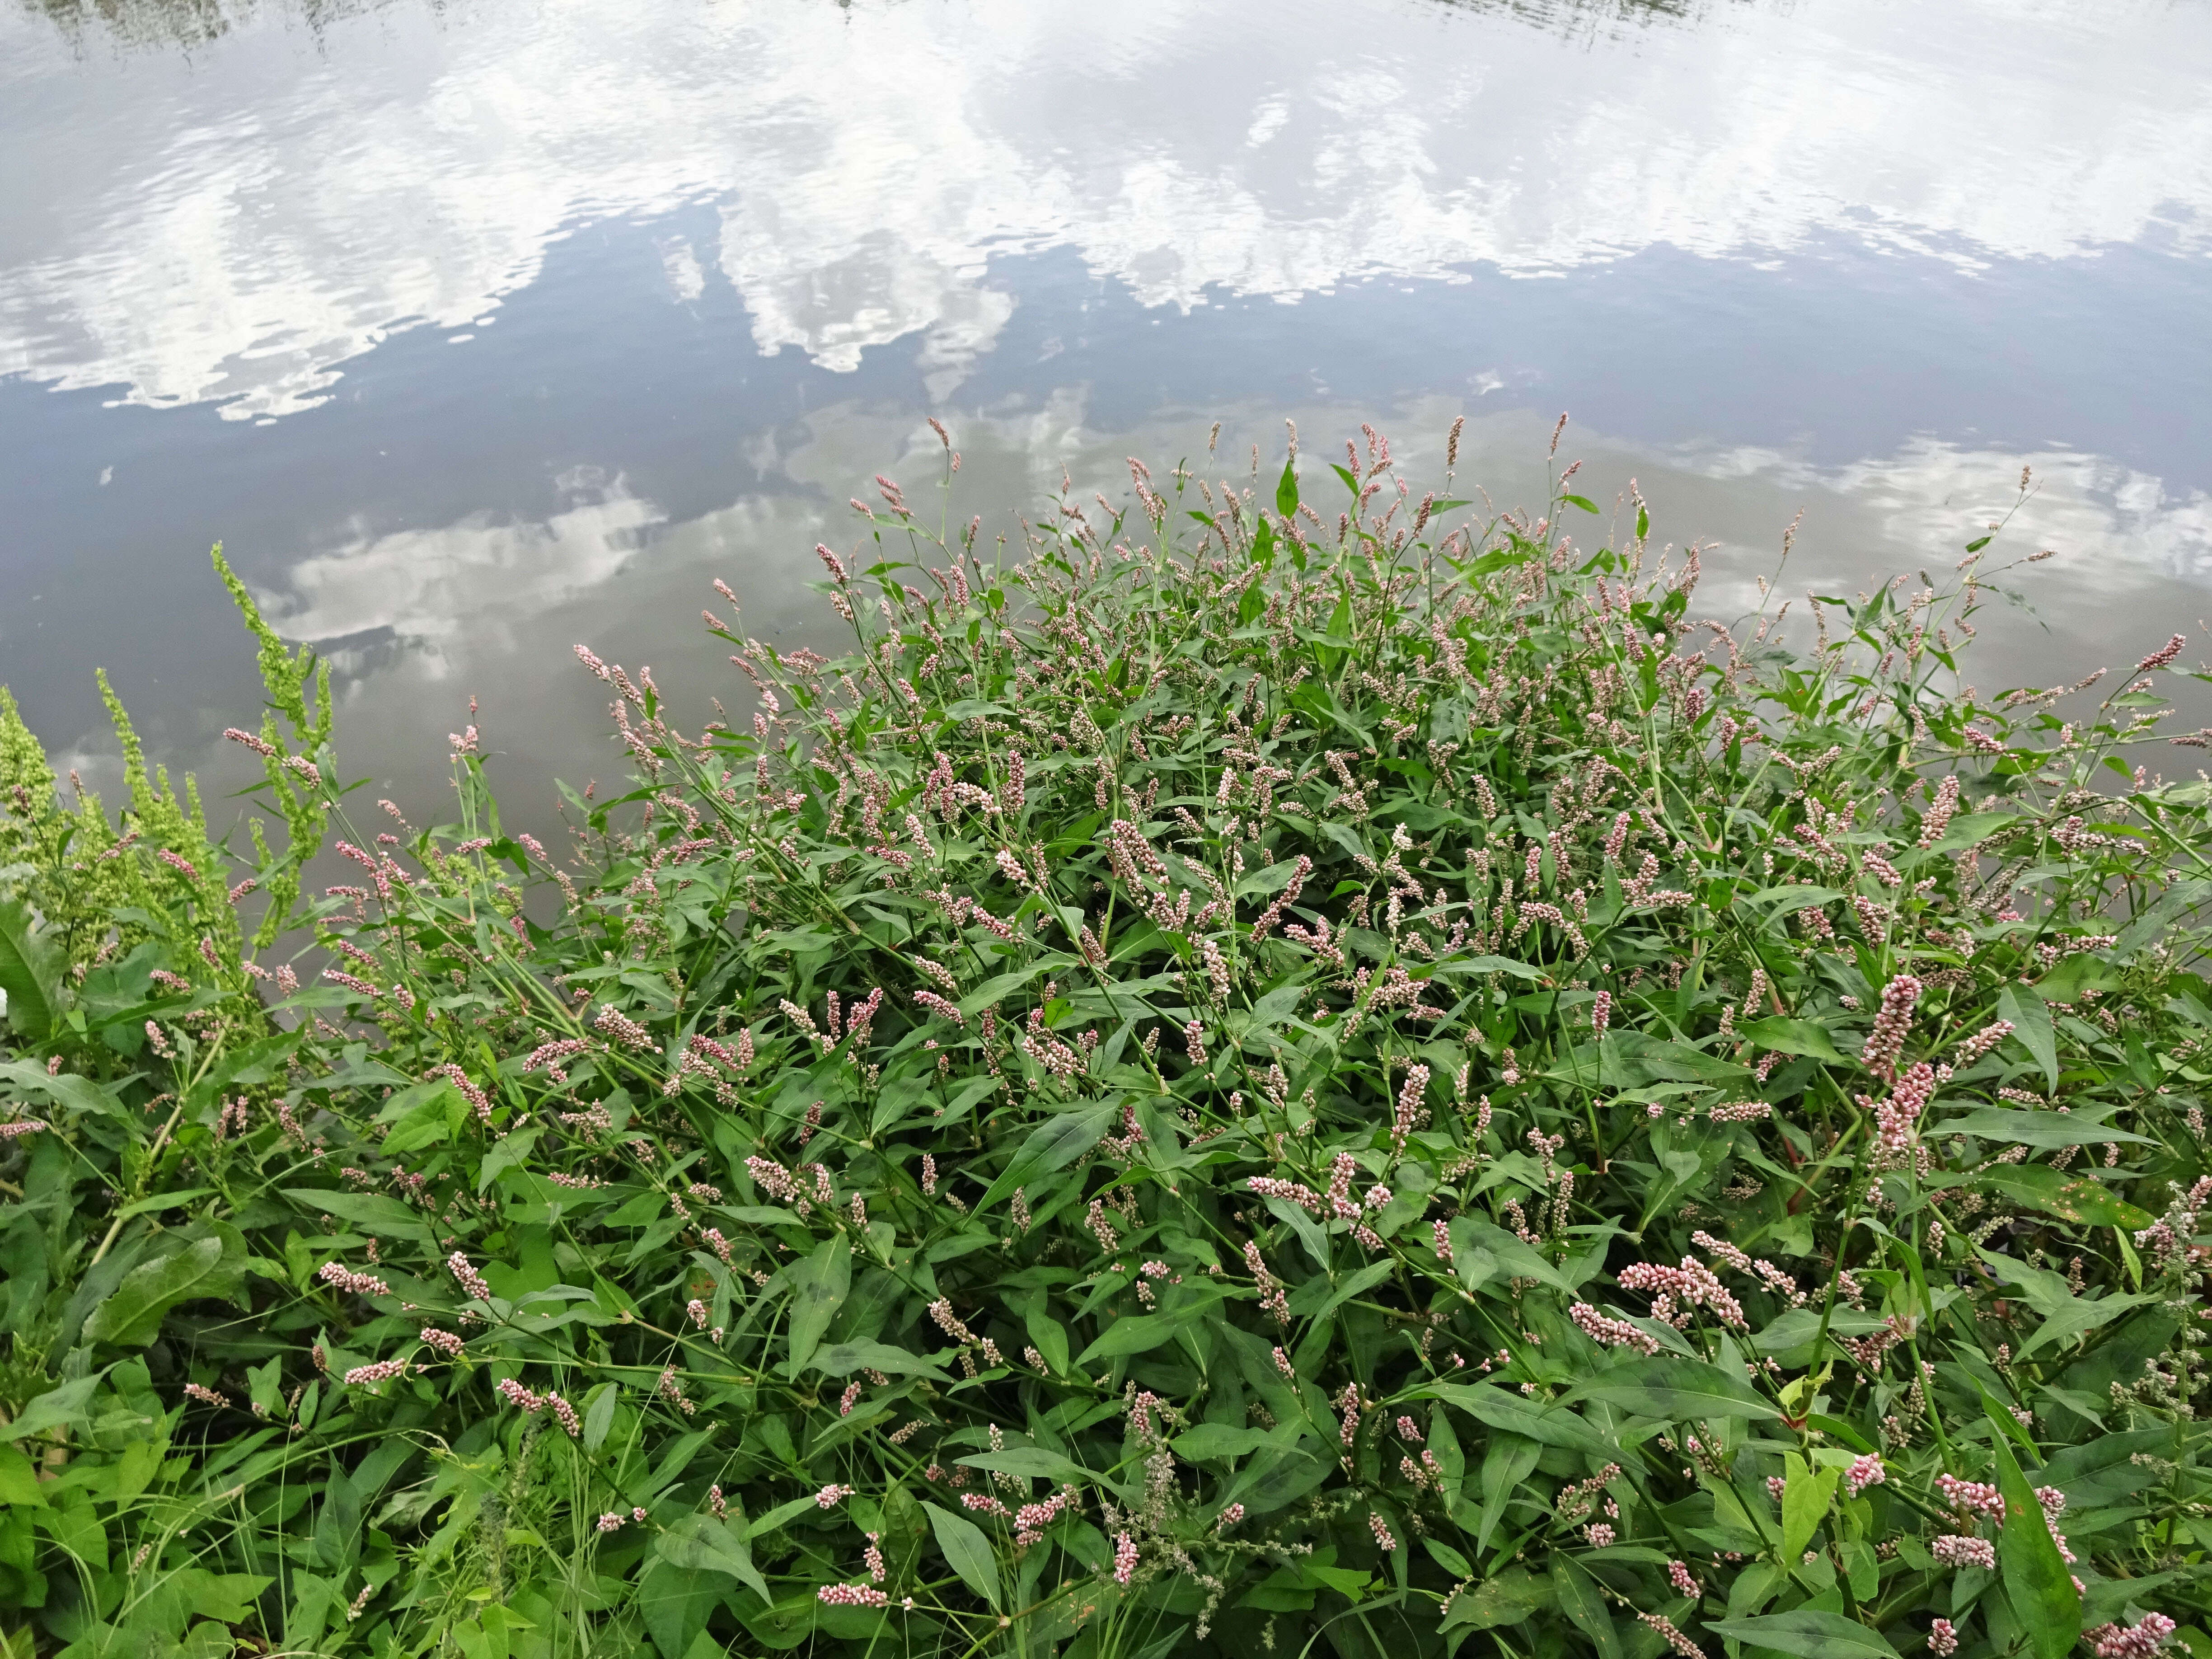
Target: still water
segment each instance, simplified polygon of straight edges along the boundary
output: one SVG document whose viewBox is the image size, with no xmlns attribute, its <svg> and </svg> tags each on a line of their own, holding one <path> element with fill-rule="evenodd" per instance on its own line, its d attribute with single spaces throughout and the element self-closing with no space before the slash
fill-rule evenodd
<svg viewBox="0 0 2212 1659">
<path fill-rule="evenodd" d="M 1893 569 L 1947 568 L 2033 468 L 2041 489 L 2014 522 L 2018 552 L 2051 547 L 1979 669 L 1984 687 L 2077 674 L 2212 613 L 2212 15 L 2204 0 L 0 0 L 0 672 L 62 763 L 107 770 L 92 666 L 105 664 L 158 756 L 231 779 L 220 729 L 258 723 L 251 659 L 205 559 L 218 539 L 283 629 L 336 663 L 345 769 L 428 814 L 471 696 L 513 807 L 544 816 L 549 775 L 620 775 L 574 641 L 636 665 L 697 708 L 734 678 L 696 621 L 716 575 L 744 595 L 748 631 L 797 641 L 817 629 L 811 544 L 851 540 L 849 497 L 879 470 L 915 485 L 931 476 L 935 413 L 964 451 L 960 508 L 1002 524 L 1060 480 L 1125 490 L 1122 456 L 1200 456 L 1218 418 L 1225 455 L 1279 454 L 1285 415 L 1316 453 L 1371 417 L 1418 463 L 1468 414 L 1462 468 L 1504 506 L 1540 492 L 1545 439 L 1563 409 L 1593 497 L 1638 480 L 1664 537 L 1705 541 L 1709 606 L 1725 615 L 1803 510 L 1789 586 L 1847 592 Z"/>
</svg>

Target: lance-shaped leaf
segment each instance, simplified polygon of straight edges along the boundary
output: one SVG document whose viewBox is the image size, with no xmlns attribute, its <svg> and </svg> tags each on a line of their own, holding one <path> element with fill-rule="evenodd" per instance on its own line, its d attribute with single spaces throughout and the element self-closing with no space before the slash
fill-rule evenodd
<svg viewBox="0 0 2212 1659">
<path fill-rule="evenodd" d="M 82 1332 L 88 1340 L 125 1346 L 144 1347 L 158 1337 L 162 1316 L 179 1302 L 210 1293 L 221 1281 L 225 1240 L 209 1237 L 133 1270 L 86 1320 Z"/>
<path fill-rule="evenodd" d="M 45 1042 L 60 1015 L 64 996 L 63 973 L 66 964 L 59 945 L 50 931 L 33 928 L 30 908 L 19 899 L 0 903 L 0 991 L 5 991 L 8 1024 L 23 1039 L 34 1043 Z"/>
<path fill-rule="evenodd" d="M 750 1549 L 721 1519 L 696 1513 L 679 1518 L 654 1538 L 654 1552 L 662 1559 L 677 1566 L 723 1572 L 757 1593 L 763 1601 L 773 1601 L 771 1592 L 753 1563 Z"/>
<path fill-rule="evenodd" d="M 988 1537 L 981 1530 L 963 1517 L 933 1504 L 924 1504 L 939 1548 L 956 1573 L 996 1611 L 1002 1607 L 1002 1592 L 997 1560 Z"/>
<path fill-rule="evenodd" d="M 1776 1614 L 1708 1621 L 1704 1627 L 1709 1632 L 1747 1644 L 1811 1659 L 1896 1659 L 1896 1650 L 1878 1632 L 1836 1613 L 1803 1608 Z"/>
<path fill-rule="evenodd" d="M 851 1251 L 848 1242 L 841 1235 L 823 1242 L 806 1261 L 787 1271 L 793 1291 L 789 1331 L 790 1358 L 787 1373 L 795 1377 L 808 1362 L 849 1289 Z"/>
<path fill-rule="evenodd" d="M 1998 1013 L 2015 1028 L 2011 1035 L 2044 1069 L 2050 1090 L 2056 1091 L 2060 1076 L 2052 1021 L 2045 999 L 2033 991 L 2008 984 L 1998 992 Z"/>
<path fill-rule="evenodd" d="M 1600 1659 L 1620 1659 L 1621 1649 L 1619 1638 L 1603 1598 L 1589 1573 L 1564 1552 L 1554 1552 L 1552 1558 L 1552 1577 L 1561 1610 L 1590 1640 Z"/>
<path fill-rule="evenodd" d="M 1670 1355 L 1662 1355 L 1617 1365 L 1572 1389 L 1565 1400 L 1596 1399 L 1635 1414 L 1679 1421 L 1698 1418 L 1776 1419 L 1782 1415 L 1779 1409 L 1752 1389 L 1743 1378 L 1707 1362 Z"/>
<path fill-rule="evenodd" d="M 1809 1466 L 1796 1454 L 1784 1454 L 1785 1485 L 1782 1503 L 1783 1520 L 1782 1560 L 1795 1561 L 1801 1556 L 1830 1507 L 1841 1471 L 1832 1467 Z"/>
<path fill-rule="evenodd" d="M 1118 1106 L 1109 1102 L 1083 1110 L 1059 1114 L 1032 1132 L 1000 1176 L 974 1206 L 974 1213 L 982 1214 L 996 1201 L 1071 1163 L 1094 1146 L 1115 1120 Z"/>
<path fill-rule="evenodd" d="M 1998 1542 L 2000 1565 L 2008 1597 L 2027 1632 L 2037 1659 L 2067 1659 L 2081 1635 L 2081 1604 L 2067 1565 L 2058 1551 L 2040 1504 L 2019 1467 L 2003 1431 L 1992 1436 L 1997 1486 L 2006 1510 Z M 1985 1405 L 1985 1413 L 1996 1424 L 1996 1412 Z"/>
</svg>

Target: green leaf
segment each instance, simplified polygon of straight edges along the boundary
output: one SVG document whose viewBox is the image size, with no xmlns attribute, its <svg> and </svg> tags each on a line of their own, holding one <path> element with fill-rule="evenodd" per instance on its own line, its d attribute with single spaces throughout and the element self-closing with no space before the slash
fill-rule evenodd
<svg viewBox="0 0 2212 1659">
<path fill-rule="evenodd" d="M 2112 1292 L 2094 1301 L 2073 1297 L 2049 1313 L 2036 1330 L 2020 1347 L 2015 1358 L 2022 1361 L 2046 1345 L 2063 1346 L 2076 1337 L 2105 1326 L 2128 1311 L 2156 1300 L 2154 1293 L 2130 1294 Z"/>
<path fill-rule="evenodd" d="M 969 1455 L 957 1460 L 960 1464 L 994 1472 L 1042 1479 L 1057 1483 L 1066 1482 L 1082 1483 L 1094 1479 L 1091 1473 L 1062 1455 L 1042 1447 L 1012 1447 Z"/>
<path fill-rule="evenodd" d="M 999 1200 L 1066 1165 L 1094 1146 L 1118 1116 L 1118 1102 L 1109 1101 L 1085 1110 L 1060 1113 L 1032 1132 L 1005 1170 L 974 1206 L 974 1213 L 981 1215 Z"/>
<path fill-rule="evenodd" d="M 1062 1376 L 1067 1371 L 1069 1360 L 1069 1344 L 1066 1329 L 1045 1310 L 1044 1300 L 1040 1297 L 1025 1315 L 1025 1324 L 1030 1340 L 1042 1355 L 1052 1376 Z"/>
<path fill-rule="evenodd" d="M 539 1127 L 533 1126 L 503 1137 L 487 1152 L 480 1164 L 476 1189 L 480 1195 L 499 1174 L 510 1168 L 526 1167 L 528 1156 L 542 1131 Z M 390 1150 L 388 1140 L 385 1146 Z"/>
<path fill-rule="evenodd" d="M 2047 1004 L 2041 996 L 2009 984 L 2001 988 L 1998 998 L 1999 1016 L 2011 1022 L 2014 1028 L 2013 1035 L 2044 1069 L 2049 1090 L 2056 1091 L 2061 1076 L 2056 1051 L 2055 1035 Z"/>
<path fill-rule="evenodd" d="M 1286 519 L 1295 514 L 1300 503 L 1298 481 L 1292 461 L 1288 457 L 1276 489 L 1275 501 L 1277 512 Z"/>
<path fill-rule="evenodd" d="M 769 1534 L 795 1517 L 817 1506 L 815 1495 L 809 1493 L 781 1504 L 752 1520 L 744 1531 L 746 1541 Z"/>
<path fill-rule="evenodd" d="M 59 1016 L 63 1003 L 62 975 L 66 966 L 62 949 L 49 930 L 33 930 L 30 908 L 20 899 L 0 903 L 0 990 L 6 994 L 8 1023 L 27 1042 L 45 1042 Z"/>
<path fill-rule="evenodd" d="M 49 1074 L 43 1066 L 25 1060 L 0 1062 L 0 1077 L 24 1090 L 40 1093 L 65 1109 L 100 1115 L 123 1116 L 124 1109 L 114 1096 L 88 1078 L 68 1073 Z"/>
<path fill-rule="evenodd" d="M 1835 1048 L 1827 1030 L 1815 1022 L 1775 1016 L 1749 1021 L 1736 1027 L 1740 1033 L 1759 1048 L 1811 1058 L 1834 1064 L 1848 1064 L 1847 1058 Z"/>
<path fill-rule="evenodd" d="M 1516 1433 L 1503 1431 L 1492 1434 L 1480 1475 L 1483 1501 L 1476 1542 L 1477 1550 L 1485 1550 L 1513 1492 L 1536 1466 L 1543 1449 L 1537 1442 Z"/>
<path fill-rule="evenodd" d="M 1192 1462 L 1243 1456 L 1269 1443 L 1269 1434 L 1259 1429 L 1234 1427 L 1225 1424 L 1202 1423 L 1176 1437 L 1171 1443 L 1177 1455 Z"/>
<path fill-rule="evenodd" d="M 2129 956 L 2164 935 L 2180 915 L 2212 896 L 2212 882 L 2198 879 L 2185 879 L 2172 883 L 2152 905 L 2130 921 L 2121 931 L 2112 950 L 2116 955 Z"/>
<path fill-rule="evenodd" d="M 1665 1354 L 1620 1364 L 1571 1389 L 1565 1400 L 1596 1399 L 1634 1414 L 1679 1421 L 1696 1418 L 1778 1419 L 1781 1411 L 1755 1393 L 1742 1378 L 1708 1362 Z"/>
<path fill-rule="evenodd" d="M 1256 520 L 1252 538 L 1251 550 L 1253 560 L 1264 570 L 1271 568 L 1275 553 L 1276 539 L 1272 526 L 1262 513 L 1255 516 Z"/>
<path fill-rule="evenodd" d="M 10 1445 L 0 1444 L 0 1506 L 43 1508 L 49 1507 L 33 1466 L 26 1455 Z M 149 1444 L 142 1441 L 133 1444 Z"/>
<path fill-rule="evenodd" d="M 1262 1449 L 1244 1466 L 1224 1501 L 1241 1501 L 1253 1516 L 1268 1513 L 1307 1494 L 1329 1478 L 1338 1467 L 1333 1458 L 1323 1458 L 1304 1446 L 1285 1446 L 1272 1453 Z"/>
<path fill-rule="evenodd" d="M 1993 538 L 1993 535 L 1986 534 L 1966 544 L 1964 550 L 1970 554 L 1978 552 L 1989 544 Z"/>
<path fill-rule="evenodd" d="M 1573 1288 L 1558 1269 L 1522 1240 L 1490 1222 L 1473 1215 L 1455 1218 L 1449 1224 L 1455 1267 L 1462 1281 L 1471 1287 L 1501 1273 L 1507 1277 L 1532 1279 L 1571 1295 Z"/>
<path fill-rule="evenodd" d="M 795 1377 L 809 1360 L 838 1307 L 842 1304 L 850 1285 L 851 1247 L 841 1234 L 824 1241 L 804 1263 L 795 1265 L 786 1273 L 793 1287 L 789 1334 L 790 1356 L 786 1373 Z"/>
<path fill-rule="evenodd" d="M 996 1611 L 1003 1606 L 998 1564 L 989 1540 L 982 1531 L 965 1518 L 927 1502 L 922 1506 L 929 1516 L 937 1543 L 953 1571 Z"/>
<path fill-rule="evenodd" d="M 1049 961 L 1039 961 L 1023 969 L 998 975 L 985 981 L 958 1003 L 963 1013 L 972 1020 L 1053 965 Z"/>
<path fill-rule="evenodd" d="M 1540 1405 L 1503 1387 L 1488 1384 L 1469 1385 L 1440 1383 L 1416 1391 L 1416 1395 L 1437 1398 L 1465 1411 L 1490 1427 L 1520 1435 L 1540 1443 L 1580 1452 L 1608 1461 L 1619 1461 L 1620 1447 L 1564 1405 Z"/>
<path fill-rule="evenodd" d="M 1797 1561 L 1828 1511 L 1841 1471 L 1833 1467 L 1808 1466 L 1802 1458 L 1793 1453 L 1784 1455 L 1786 1481 L 1782 1504 L 1783 1522 L 1782 1560 Z"/>
<path fill-rule="evenodd" d="M 1458 1551 L 1425 1534 L 1423 1538 L 1424 1546 L 1433 1559 L 1456 1579 L 1465 1579 L 1474 1576 L 1474 1568 Z"/>
<path fill-rule="evenodd" d="M 283 1195 L 311 1213 L 327 1213 L 350 1226 L 381 1237 L 435 1245 L 431 1230 L 418 1213 L 400 1200 L 385 1194 L 356 1193 L 325 1188 L 283 1188 Z"/>
<path fill-rule="evenodd" d="M 1895 1650 L 1875 1630 L 1835 1613 L 1802 1607 L 1790 1613 L 1707 1621 L 1705 1627 L 1710 1632 L 1753 1645 L 1810 1659 L 1896 1659 Z"/>
<path fill-rule="evenodd" d="M 1552 1557 L 1552 1579 L 1561 1612 L 1589 1638 L 1601 1659 L 1620 1659 L 1621 1650 L 1619 1638 L 1603 1598 L 1588 1572 L 1564 1552 L 1555 1551 Z"/>
<path fill-rule="evenodd" d="M 2111 968 L 2099 955 L 2085 952 L 2070 956 L 2037 981 L 2032 988 L 2045 1002 L 2071 1004 L 2079 1001 L 2083 992 L 2094 986 L 2101 991 L 2115 988 L 2119 981 Z"/>
<path fill-rule="evenodd" d="M 595 1451 L 604 1445 L 611 1426 L 619 1394 L 617 1384 L 603 1382 L 590 1391 L 584 1416 L 582 1440 L 586 1451 Z"/>
<path fill-rule="evenodd" d="M 2081 1635 L 2081 1605 L 2068 1568 L 2051 1536 L 2043 1510 L 2018 1465 L 2003 1432 L 1992 1436 L 1997 1486 L 2005 1504 L 2005 1517 L 1998 1540 L 2000 1566 L 2008 1597 L 2026 1628 L 2037 1659 L 2067 1659 Z M 1985 1413 L 1996 1424 L 1996 1411 L 1985 1403 Z"/>
<path fill-rule="evenodd" d="M 11 1421 L 0 1425 L 0 1441 L 13 1441 L 76 1422 L 83 1417 L 94 1392 L 107 1372 L 104 1366 L 99 1372 L 68 1382 L 31 1400 Z"/>
<path fill-rule="evenodd" d="M 721 1572 L 737 1580 L 767 1601 L 773 1599 L 767 1583 L 755 1567 L 749 1547 L 720 1519 L 696 1513 L 679 1518 L 654 1537 L 654 1553 L 674 1565 Z"/>
<path fill-rule="evenodd" d="M 1551 1579 L 1539 1577 L 1520 1566 L 1512 1566 L 1464 1590 L 1452 1598 L 1445 1623 L 1447 1626 L 1462 1625 L 1481 1629 L 1522 1623 L 1556 1604 L 1557 1597 Z"/>
<path fill-rule="evenodd" d="M 942 1378 L 945 1374 L 935 1362 L 890 1345 L 869 1340 L 858 1340 L 817 1348 L 808 1366 L 832 1377 L 842 1377 L 861 1369 L 872 1369 L 890 1376 L 922 1375 Z"/>
<path fill-rule="evenodd" d="M 1159 1314 L 1125 1316 L 1116 1320 L 1079 1357 L 1078 1366 L 1088 1365 L 1093 1359 L 1147 1352 L 1171 1340 L 1178 1331 L 1194 1323 L 1221 1299 L 1218 1294 L 1197 1296 L 1174 1310 Z"/>
<path fill-rule="evenodd" d="M 2143 1229 L 2151 1226 L 2154 1217 L 2111 1194 L 2094 1176 L 2037 1165 L 1996 1165 L 1983 1172 L 1978 1182 L 2015 1203 L 2045 1212 L 2076 1224 Z"/>
<path fill-rule="evenodd" d="M 2109 1143 L 2153 1144 L 2148 1138 L 2099 1123 L 2081 1114 L 2062 1114 L 2052 1111 L 2027 1111 L 1985 1107 L 1974 1109 L 1933 1125 L 1930 1133 L 1937 1135 L 1967 1134 L 1996 1141 L 2045 1147 Z"/>
<path fill-rule="evenodd" d="M 162 1317 L 176 1304 L 208 1292 L 206 1284 L 222 1266 L 226 1244 L 221 1237 L 208 1237 L 133 1269 L 87 1319 L 82 1330 L 86 1339 L 121 1346 L 143 1347 L 158 1338 Z"/>
<path fill-rule="evenodd" d="M 1327 1278 L 1317 1275 L 1303 1285 L 1289 1301 L 1292 1316 L 1316 1320 L 1325 1318 L 1341 1304 L 1389 1277 L 1395 1270 L 1395 1261 L 1388 1258 L 1367 1265 L 1330 1291 Z M 1304 1293 L 1327 1294 L 1317 1306 L 1311 1305 L 1315 1298 Z"/>
</svg>

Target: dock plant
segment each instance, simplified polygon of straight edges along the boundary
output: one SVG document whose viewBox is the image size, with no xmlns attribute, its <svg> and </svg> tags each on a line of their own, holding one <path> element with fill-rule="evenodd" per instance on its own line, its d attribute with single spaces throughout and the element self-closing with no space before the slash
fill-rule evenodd
<svg viewBox="0 0 2212 1659">
<path fill-rule="evenodd" d="M 263 773 L 234 828 L 148 766 L 112 695 L 129 797 L 116 812 L 54 773 L 10 702 L 0 701 L 0 1638 L 9 1656 L 969 1656 L 1607 1658 L 2209 1653 L 2205 1435 L 2208 787 L 2160 722 L 2185 641 L 2147 639 L 2134 665 L 1987 695 L 1966 683 L 1978 611 L 2011 580 L 1990 537 L 1867 593 L 1716 611 L 1694 547 L 1662 547 L 1638 492 L 1601 509 L 1565 469 L 1540 513 L 1494 515 L 1452 497 L 1458 428 L 1437 490 L 1403 479 L 1380 434 L 1274 465 L 1131 465 L 1120 502 L 1065 490 L 1000 535 L 956 507 L 950 436 L 922 484 L 882 478 L 821 560 L 824 653 L 752 638 L 738 592 L 718 583 L 698 649 L 730 659 L 728 693 L 688 711 L 582 641 L 633 782 L 568 796 L 562 836 L 503 820 L 478 729 L 453 735 L 450 806 L 365 800 L 339 766 L 327 678 L 222 571 L 259 644 L 269 708 L 234 729 Z"/>
</svg>

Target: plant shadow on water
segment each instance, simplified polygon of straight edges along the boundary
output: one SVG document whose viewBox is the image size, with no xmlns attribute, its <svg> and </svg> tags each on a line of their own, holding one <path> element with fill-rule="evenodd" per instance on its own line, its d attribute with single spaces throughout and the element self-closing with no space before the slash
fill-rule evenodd
<svg viewBox="0 0 2212 1659">
<path fill-rule="evenodd" d="M 2012 579 L 1985 533 L 1950 575 L 1814 603 L 1815 637 L 1786 647 L 1778 590 L 1733 626 L 1700 618 L 1700 555 L 1658 552 L 1641 497 L 1598 551 L 1566 535 L 1598 511 L 1556 467 L 1541 514 L 1468 517 L 1454 424 L 1437 490 L 1402 479 L 1380 434 L 1243 477 L 1130 465 L 1131 505 L 1060 494 L 1011 549 L 961 527 L 949 433 L 926 508 L 881 477 L 855 544 L 816 550 L 844 656 L 762 644 L 726 587 L 705 622 L 753 688 L 749 711 L 684 726 L 653 681 L 578 647 L 635 770 L 614 799 L 570 793 L 568 846 L 503 828 L 473 725 L 452 736 L 454 820 L 423 827 L 343 787 L 325 665 L 280 640 L 218 555 L 267 688 L 251 845 L 210 840 L 196 788 L 147 769 L 118 701 L 128 805 L 64 792 L 11 702 L 0 702 L 0 988 L 6 989 L 0 1611 L 21 1651 L 513 1655 L 1310 1653 L 1799 1654 L 2149 1652 L 2176 1631 L 2203 1643 L 2202 1304 L 2207 787 L 2153 775 L 2166 684 L 2184 678 L 2178 636 L 2118 678 L 1978 697 L 1959 680 L 1978 606 Z M 326 838 L 352 873 L 316 895 L 301 873 Z"/>
</svg>

